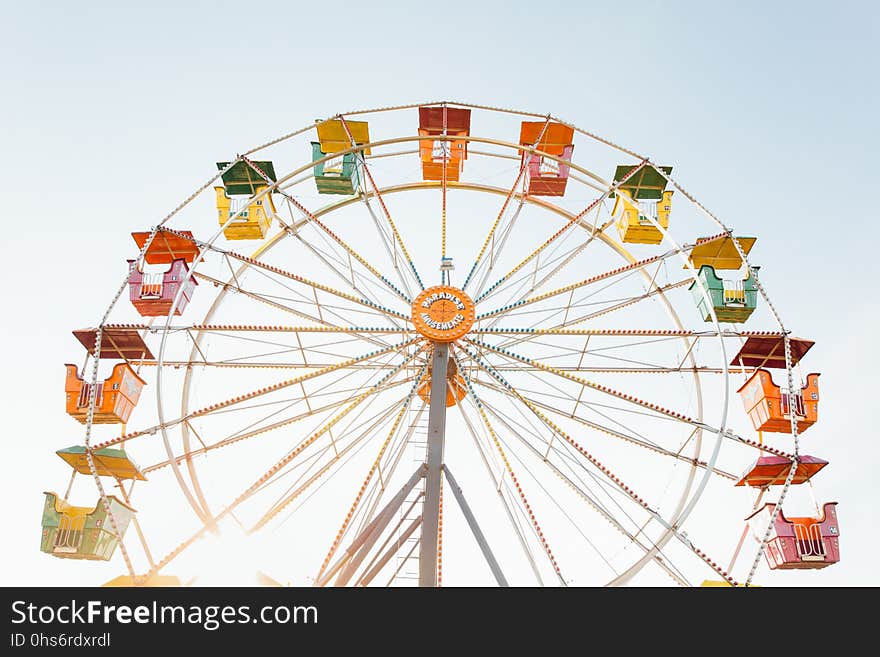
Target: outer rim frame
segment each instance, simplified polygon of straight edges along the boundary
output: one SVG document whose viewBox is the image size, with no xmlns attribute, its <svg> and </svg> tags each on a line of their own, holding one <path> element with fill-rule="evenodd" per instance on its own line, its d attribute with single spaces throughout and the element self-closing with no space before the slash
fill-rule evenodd
<svg viewBox="0 0 880 657">
<path fill-rule="evenodd" d="M 654 541 L 654 548 L 626 571 L 608 583 L 612 585 L 623 584 L 638 572 L 674 536 L 681 538 L 678 531 L 686 516 L 682 514 L 696 474 L 696 465 L 692 465 L 687 483 L 674 513 L 671 525 L 664 528 L 661 537 Z M 385 194 L 407 191 L 439 188 L 440 184 L 431 180 L 382 188 L 379 192 Z M 713 459 L 709 463 L 703 478 L 703 486 L 690 498 L 688 513 L 695 505 L 705 484 L 713 471 L 715 457 L 720 449 L 724 424 L 717 435 Z M 568 219 L 573 219 L 574 215 L 568 211 L 540 198 L 525 196 L 525 202 L 541 207 Z M 603 233 L 596 233 L 598 238 L 629 263 L 637 260 L 622 245 Z M 470 183 L 447 183 L 449 189 L 463 189 L 501 194 L 506 194 L 508 190 Z M 316 217 L 328 214 L 343 207 L 361 202 L 360 196 L 354 196 L 321 208 L 313 213 Z M 252 257 L 256 258 L 263 254 L 289 233 L 283 230 L 277 233 L 260 246 Z M 702 404 L 702 390 L 698 372 L 693 372 L 698 405 L 698 420 L 702 422 L 703 411 Z M 360 151 L 372 145 L 394 143 L 417 140 L 419 137 L 414 137 L 372 142 L 348 150 L 352 152 Z M 679 328 L 684 328 L 676 312 L 662 291 L 657 294 L 662 298 L 668 312 L 672 314 L 673 320 Z M 500 142 L 500 140 L 484 140 L 477 137 L 476 141 L 482 141 L 510 147 L 522 151 L 530 149 L 517 144 Z M 160 348 L 160 358 L 164 351 L 168 326 L 176 304 L 177 298 L 169 314 L 169 319 L 162 332 L 163 336 Z M 280 187 L 283 182 L 310 168 L 312 163 L 294 171 L 278 181 L 276 185 Z M 224 288 L 215 299 L 216 307 L 212 306 L 211 312 L 202 320 L 206 323 L 227 292 Z M 694 442 L 696 455 L 700 451 L 702 443 L 702 429 L 697 428 Z M 729 389 L 726 357 L 722 361 L 724 366 L 725 388 Z M 730 398 L 725 394 L 723 409 L 725 416 Z M 222 231 L 222 227 L 215 236 L 207 243 L 212 245 Z M 304 219 L 297 223 L 296 227 L 306 225 L 310 219 Z M 162 367 L 160 363 L 157 368 L 157 380 L 161 378 Z M 198 479 L 193 466 L 194 486 L 198 486 Z M 716 329 L 723 347 L 723 340 L 720 336 L 720 328 L 716 320 Z M 236 276 L 246 269 L 246 264 L 236 272 Z M 694 364 L 693 354 L 689 353 L 689 361 Z M 513 198 L 522 198 L 523 194 L 515 193 Z M 639 270 L 644 278 L 649 278 L 646 272 Z M 694 274 L 695 279 L 703 290 L 703 285 Z M 173 452 L 169 452 L 169 459 L 175 459 Z M 368 196 L 373 196 L 374 192 L 368 192 Z M 188 378 L 191 370 L 187 371 Z M 192 460 L 188 458 L 188 465 Z M 157 398 L 159 393 L 157 385 Z"/>
</svg>

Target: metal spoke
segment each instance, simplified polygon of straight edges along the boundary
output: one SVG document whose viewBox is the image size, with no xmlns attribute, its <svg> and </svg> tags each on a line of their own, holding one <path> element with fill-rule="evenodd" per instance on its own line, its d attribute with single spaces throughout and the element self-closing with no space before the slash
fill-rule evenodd
<svg viewBox="0 0 880 657">
<path fill-rule="evenodd" d="M 332 231 L 314 214 L 309 211 L 298 201 L 280 187 L 278 183 L 272 181 L 250 160 L 245 156 L 240 156 L 242 160 L 246 162 L 256 171 L 262 175 L 270 190 L 283 196 L 286 200 L 300 211 L 314 225 L 318 227 L 327 235 L 387 287 L 397 296 L 408 303 L 412 302 L 384 276 L 355 250 Z"/>
<path fill-rule="evenodd" d="M 591 232 L 587 238 L 578 245 L 570 249 L 567 253 L 554 257 L 556 248 L 543 263 L 536 262 L 535 270 L 530 273 L 524 273 L 519 279 L 513 280 L 506 285 L 501 282 L 500 286 L 486 291 L 481 297 L 481 301 L 485 301 L 493 296 L 511 288 L 515 287 L 515 292 L 508 300 L 507 306 L 514 301 L 522 301 L 537 290 L 541 288 L 567 266 L 603 233 L 614 222 L 609 220 Z M 555 264 L 555 266 L 539 280 L 536 280 L 539 273 L 546 268 Z M 489 323 L 489 327 L 496 325 L 500 318 L 496 317 Z M 533 282 L 523 291 L 529 279 Z"/>
<path fill-rule="evenodd" d="M 638 270 L 650 265 L 685 252 L 694 246 L 685 244 L 681 249 L 672 249 L 662 254 L 633 262 L 629 264 L 562 287 L 482 314 L 477 317 L 478 320 L 494 317 L 506 313 L 515 308 L 519 308 L 585 287 L 594 283 Z M 725 235 L 719 235 L 709 240 L 720 239 Z"/>
<path fill-rule="evenodd" d="M 640 406 L 656 413 L 656 417 L 666 416 L 671 419 L 690 424 L 698 428 L 718 434 L 725 438 L 781 456 L 786 457 L 792 456 L 781 450 L 741 437 L 729 429 L 722 430 L 679 413 L 645 401 L 603 385 L 597 384 L 568 373 L 558 368 L 548 366 L 538 361 L 513 354 L 508 350 L 493 347 L 481 341 L 466 339 L 466 341 L 475 346 L 484 348 L 494 353 L 507 357 L 510 361 L 529 364 L 540 370 L 548 372 L 608 395 L 616 397 L 634 405 Z M 479 360 L 473 353 L 464 350 L 475 361 Z"/>
<path fill-rule="evenodd" d="M 158 425 L 142 430 L 128 433 L 118 438 L 105 441 L 94 448 L 99 449 L 122 443 L 138 436 L 154 434 L 162 428 L 169 428 L 188 420 L 205 415 L 224 408 L 307 381 L 316 377 L 348 367 L 353 364 L 372 359 L 390 352 L 400 352 L 416 342 L 415 338 L 354 358 L 321 369 L 295 378 L 279 382 L 197 410 L 175 419 L 166 421 Z"/>
<path fill-rule="evenodd" d="M 391 372 L 385 375 L 371 388 L 357 397 L 332 419 L 324 425 L 277 462 L 258 479 L 239 495 L 226 507 L 207 522 L 190 537 L 162 559 L 148 574 L 152 574 L 163 568 L 171 561 L 178 556 L 203 535 L 211 527 L 216 526 L 217 522 L 228 515 L 249 498 L 268 481 L 275 476 L 305 450 L 331 429 L 338 422 L 369 397 L 379 391 L 385 383 L 401 370 L 413 359 L 415 355 L 409 355 Z"/>
<path fill-rule="evenodd" d="M 571 309 L 586 305 L 590 306 L 609 303 L 609 301 L 601 301 L 588 304 L 578 303 L 571 303 L 558 309 L 544 309 L 521 312 L 508 311 L 496 317 L 496 321 L 501 318 L 508 319 L 518 316 L 530 314 L 542 315 L 529 328 L 541 325 L 549 321 L 552 317 L 563 315 L 563 321 L 555 325 L 551 328 L 566 328 L 578 325 L 583 323 L 614 312 L 652 298 L 657 295 L 662 295 L 671 290 L 690 284 L 690 280 L 683 280 L 678 282 L 654 288 L 642 294 L 618 302 L 590 313 L 569 319 L 568 315 Z M 507 341 L 503 345 L 508 346 L 529 340 L 526 338 L 518 338 Z M 596 293 L 606 290 L 610 285 L 595 292 Z"/>
<path fill-rule="evenodd" d="M 187 234 L 169 229 L 163 229 L 163 231 L 190 241 L 198 247 L 219 253 L 228 258 L 232 258 L 252 268 L 259 269 L 338 297 L 356 304 L 362 305 L 376 311 L 405 320 L 410 319 L 405 315 L 381 306 L 364 298 L 360 298 L 285 270 L 256 259 L 228 250 L 222 249 L 213 244 L 202 242 Z"/>
<path fill-rule="evenodd" d="M 480 263 L 486 250 L 489 245 L 500 222 L 523 176 L 527 169 L 528 160 L 528 156 L 535 152 L 535 146 L 540 143 L 551 121 L 549 114 L 546 119 L 543 127 L 532 147 L 523 151 L 522 163 L 517 176 L 514 182 L 506 196 L 501 208 L 487 235 L 479 252 L 462 286 L 462 290 L 466 290 L 468 285 Z M 520 205 L 524 202 L 522 195 L 520 198 Z"/>
<path fill-rule="evenodd" d="M 347 262 L 340 259 L 337 253 L 325 251 L 304 238 L 300 232 L 296 232 L 294 236 L 298 241 L 302 245 L 308 250 L 330 271 L 338 277 L 345 285 L 364 298 L 368 298 L 372 296 L 363 289 L 368 287 L 375 292 L 376 288 L 381 291 L 382 287 L 372 279 L 355 270 L 351 256 L 346 257 Z M 333 250 L 333 243 L 322 233 L 318 233 L 331 250 Z M 343 270 L 347 265 L 349 274 L 345 274 Z"/>
<path fill-rule="evenodd" d="M 704 469 L 708 468 L 706 462 L 688 457 L 678 452 L 666 449 L 655 443 L 630 435 L 579 416 L 571 412 L 567 412 L 523 395 L 523 398 L 536 407 L 556 414 L 561 417 L 569 418 L 583 425 L 607 435 L 614 437 L 656 453 L 692 464 Z M 740 477 L 715 467 L 711 471 L 723 478 L 734 481 L 738 481 Z M 474 383 L 506 395 L 506 390 L 500 386 L 480 381 Z"/>
<path fill-rule="evenodd" d="M 731 576 L 699 549 L 671 523 L 664 518 L 641 497 L 594 456 L 575 441 L 564 431 L 538 409 L 527 401 L 508 383 L 500 376 L 492 372 L 491 368 L 483 366 L 483 370 L 494 378 L 527 407 L 550 429 L 558 436 L 566 441 L 594 466 L 625 495 L 644 509 L 672 536 L 676 538 L 729 583 L 734 586 L 739 584 Z M 661 540 L 659 547 L 663 547 L 665 541 Z M 482 362 L 477 360 L 478 365 Z"/>
<path fill-rule="evenodd" d="M 526 497 L 511 466 L 497 434 L 494 430 L 485 412 L 469 378 L 465 373 L 456 354 L 452 352 L 453 357 L 458 365 L 458 369 L 468 389 L 468 394 L 474 403 L 487 431 L 491 437 L 508 474 L 515 486 L 522 502 L 523 507 L 527 512 L 537 536 L 548 559 L 561 584 L 565 586 L 566 582 L 561 572 L 550 547 L 533 513 Z"/>
<path fill-rule="evenodd" d="M 405 245 L 386 205 L 378 187 L 374 180 L 369 166 L 363 156 L 363 150 L 357 151 L 364 171 L 389 225 L 396 242 L 399 246 L 406 261 L 420 288 L 424 290 L 424 285 L 412 259 Z M 351 143 L 352 147 L 357 147 L 343 114 L 338 116 Z M 367 202 L 367 196 L 361 195 L 365 202 Z"/>
<path fill-rule="evenodd" d="M 314 580 L 319 581 L 339 546 L 367 488 L 378 467 L 382 457 L 391 441 L 399 428 L 401 420 L 408 409 L 416 392 L 421 377 L 427 369 L 427 364 L 420 371 L 406 398 L 405 398 L 389 432 L 369 470 L 352 504 L 348 514 L 344 520 Z"/>
<path fill-rule="evenodd" d="M 521 269 L 534 259 L 540 256 L 543 251 L 566 233 L 592 211 L 597 211 L 604 201 L 624 183 L 646 165 L 646 159 L 635 167 L 625 176 L 613 184 L 602 194 L 593 201 L 582 211 L 568 220 L 566 224 L 543 242 L 538 248 L 533 251 L 523 260 L 486 290 L 484 294 L 478 296 L 476 300 L 480 301 L 491 292 L 507 281 Z M 590 238 L 594 237 L 596 231 L 594 230 Z"/>
<path fill-rule="evenodd" d="M 479 437 L 470 419 L 461 404 L 457 404 L 460 414 L 480 456 L 486 472 L 494 488 L 498 493 L 501 504 L 526 558 L 539 584 L 544 585 L 542 576 L 521 527 L 517 522 L 510 504 L 503 494 L 507 491 L 506 484 L 503 474 L 495 475 L 486 453 L 492 454 L 491 446 L 487 447 L 485 451 L 480 443 Z M 469 397 L 472 406 L 476 411 L 476 405 Z"/>
<path fill-rule="evenodd" d="M 214 450 L 244 441 L 248 439 L 295 423 L 303 419 L 315 416 L 330 410 L 336 409 L 348 402 L 351 398 L 344 398 L 303 412 L 295 416 L 281 420 L 260 428 L 236 434 L 194 450 L 190 450 L 175 457 L 175 460 L 179 463 L 194 456 L 199 456 Z M 146 474 L 170 465 L 170 459 L 167 459 L 141 469 Z M 381 389 L 386 390 L 408 383 L 411 379 L 408 378 L 388 384 Z"/>
<path fill-rule="evenodd" d="M 703 428 L 709 428 L 700 422 L 683 414 L 640 399 L 628 394 L 614 389 L 604 385 L 598 384 L 545 364 L 537 360 L 518 355 L 506 349 L 500 349 L 479 340 L 465 339 L 468 343 L 476 347 L 480 347 L 511 360 L 531 365 L 537 368 L 602 393 L 650 410 L 656 413 Z M 471 354 L 479 364 L 480 360 Z"/>
<path fill-rule="evenodd" d="M 652 556 L 655 563 L 661 568 L 678 584 L 689 587 L 689 583 L 677 568 L 671 567 L 656 544 L 646 545 L 640 540 L 638 535 L 632 533 L 612 514 L 590 494 L 586 491 L 534 446 L 521 436 L 513 424 L 509 421 L 492 405 L 484 401 L 484 405 L 491 414 L 534 455 L 543 461 L 552 472 L 572 489 L 575 493 L 619 532 L 646 554 L 652 549 L 656 549 L 657 553 Z M 618 576 L 619 574 L 607 561 L 603 555 L 596 550 L 599 555 Z"/>
<path fill-rule="evenodd" d="M 373 436 L 391 417 L 400 402 L 396 400 L 380 412 L 378 419 L 371 423 L 359 434 L 351 439 L 348 445 L 340 449 L 335 449 L 332 458 L 326 463 L 303 484 L 299 484 L 308 472 L 305 473 L 286 490 L 280 497 L 258 520 L 251 529 L 251 533 L 256 532 L 266 525 L 282 511 L 298 498 L 301 493 L 315 481 L 316 477 L 322 476 L 336 463 L 340 461 L 360 442 L 366 438 Z M 315 457 L 319 457 L 329 452 L 333 446 L 332 444 L 324 447 Z M 354 431 L 342 431 L 341 436 L 353 435 Z M 398 383 L 407 382 L 411 379 L 407 379 Z"/>
</svg>

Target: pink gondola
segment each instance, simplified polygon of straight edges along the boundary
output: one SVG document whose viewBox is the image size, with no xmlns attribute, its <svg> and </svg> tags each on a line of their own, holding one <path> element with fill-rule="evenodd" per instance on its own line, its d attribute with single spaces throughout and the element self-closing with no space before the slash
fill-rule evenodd
<svg viewBox="0 0 880 657">
<path fill-rule="evenodd" d="M 183 293 L 174 314 L 181 315 L 191 299 L 197 281 L 192 277 L 185 281 L 188 269 L 185 259 L 179 258 L 172 261 L 168 269 L 163 272 L 144 272 L 137 268 L 135 260 L 127 260 L 132 270 L 129 281 L 130 299 L 132 303 L 141 315 L 146 317 L 167 315 L 180 288 L 183 284 Z"/>
<path fill-rule="evenodd" d="M 820 569 L 840 561 L 839 540 L 839 531 L 836 510 L 837 502 L 829 502 L 824 504 L 821 516 L 817 518 L 809 517 L 797 517 L 787 518 L 781 511 L 777 514 L 765 552 L 765 556 L 771 569 Z M 762 537 L 776 504 L 767 503 L 746 519 L 753 533 Z"/>
</svg>

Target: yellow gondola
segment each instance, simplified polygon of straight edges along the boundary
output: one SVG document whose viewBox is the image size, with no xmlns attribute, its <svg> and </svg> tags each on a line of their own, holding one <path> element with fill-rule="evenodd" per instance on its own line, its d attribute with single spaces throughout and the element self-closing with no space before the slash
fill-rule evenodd
<svg viewBox="0 0 880 657">
<path fill-rule="evenodd" d="M 658 200 L 647 199 L 634 202 L 628 191 L 624 189 L 619 189 L 616 196 L 612 212 L 621 240 L 628 243 L 651 244 L 657 244 L 662 243 L 663 233 L 650 221 L 649 217 L 655 220 L 664 230 L 668 228 L 673 191 L 669 190 L 662 192 L 662 197 Z"/>
<path fill-rule="evenodd" d="M 62 558 L 93 560 L 110 560 L 119 541 L 109 521 L 107 510 L 100 498 L 94 507 L 81 507 L 72 505 L 53 492 L 45 492 L 45 501 L 42 520 L 41 551 Z M 108 496 L 109 505 L 120 536 L 124 534 L 136 511 L 114 496 Z"/>
<path fill-rule="evenodd" d="M 253 198 L 277 180 L 273 163 L 269 161 L 239 161 L 222 174 L 223 187 L 214 187 L 219 225 L 224 225 L 232 215 L 241 210 L 240 216 L 224 229 L 224 234 L 228 240 L 251 240 L 264 238 L 275 213 L 275 207 L 270 193 L 255 202 Z M 230 162 L 216 162 L 217 169 L 223 171 Z"/>
<path fill-rule="evenodd" d="M 276 211 L 271 194 L 267 194 L 258 200 L 254 201 L 251 196 L 229 196 L 225 187 L 214 187 L 216 198 L 216 205 L 218 212 L 218 222 L 222 226 L 227 222 L 229 218 L 240 211 L 238 217 L 225 227 L 223 231 L 225 236 L 228 240 L 248 240 L 263 239 L 271 225 L 271 219 Z M 255 195 L 260 193 L 268 187 L 264 185 L 255 187 Z"/>
</svg>

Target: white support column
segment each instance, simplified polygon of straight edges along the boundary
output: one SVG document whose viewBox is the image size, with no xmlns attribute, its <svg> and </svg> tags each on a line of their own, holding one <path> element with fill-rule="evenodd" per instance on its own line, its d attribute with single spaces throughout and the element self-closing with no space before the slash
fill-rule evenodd
<svg viewBox="0 0 880 657">
<path fill-rule="evenodd" d="M 437 574 L 437 563 L 441 483 L 445 442 L 447 369 L 449 354 L 449 346 L 445 343 L 434 343 L 432 366 L 428 431 L 427 470 L 425 480 L 425 496 L 423 509 L 419 561 L 419 587 L 436 587 L 438 583 Z"/>
</svg>

